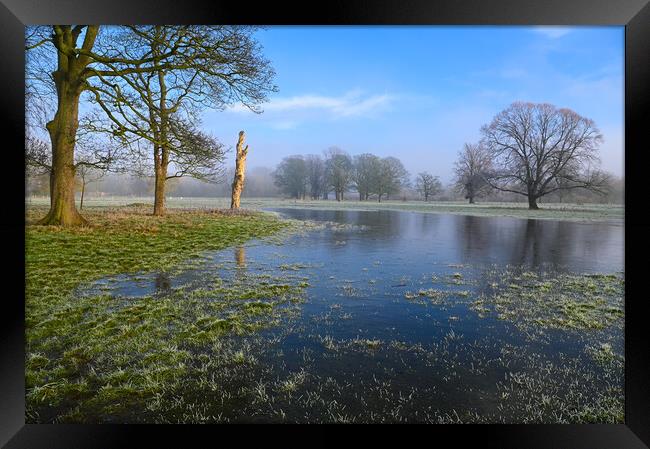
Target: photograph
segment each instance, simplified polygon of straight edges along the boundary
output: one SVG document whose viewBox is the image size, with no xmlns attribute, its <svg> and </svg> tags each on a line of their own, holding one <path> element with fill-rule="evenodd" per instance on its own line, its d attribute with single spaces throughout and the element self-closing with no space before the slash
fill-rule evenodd
<svg viewBox="0 0 650 449">
<path fill-rule="evenodd" d="M 363 423 L 500 424 L 626 424 L 625 142 L 626 29 L 625 25 L 38 25 L 24 26 L 25 131 L 24 324 L 24 419 L 26 424 Z"/>
</svg>

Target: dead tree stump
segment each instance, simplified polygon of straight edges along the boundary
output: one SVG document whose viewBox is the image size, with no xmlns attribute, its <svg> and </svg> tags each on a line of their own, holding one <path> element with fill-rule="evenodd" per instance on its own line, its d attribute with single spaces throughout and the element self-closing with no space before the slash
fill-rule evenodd
<svg viewBox="0 0 650 449">
<path fill-rule="evenodd" d="M 240 131 L 238 141 L 236 148 L 236 164 L 234 178 L 232 186 L 231 209 L 238 209 L 240 206 L 240 198 L 244 185 L 246 156 L 248 151 L 248 145 L 244 146 L 245 135 L 244 131 Z"/>
</svg>

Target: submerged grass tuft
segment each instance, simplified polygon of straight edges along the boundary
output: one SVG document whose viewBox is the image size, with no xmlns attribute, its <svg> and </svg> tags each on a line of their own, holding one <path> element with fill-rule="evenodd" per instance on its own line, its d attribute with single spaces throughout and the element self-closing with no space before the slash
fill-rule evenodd
<svg viewBox="0 0 650 449">
<path fill-rule="evenodd" d="M 622 326 L 624 313 L 624 279 L 616 275 L 544 274 L 525 272 L 518 274 L 508 271 L 491 274 L 499 278 L 495 281 L 488 281 L 491 292 L 480 295 L 474 300 L 471 308 L 483 316 L 493 311 L 499 319 L 512 320 L 518 327 L 525 328 L 536 326 L 550 328 L 587 330 L 592 329 L 603 329 L 612 325 Z"/>
</svg>

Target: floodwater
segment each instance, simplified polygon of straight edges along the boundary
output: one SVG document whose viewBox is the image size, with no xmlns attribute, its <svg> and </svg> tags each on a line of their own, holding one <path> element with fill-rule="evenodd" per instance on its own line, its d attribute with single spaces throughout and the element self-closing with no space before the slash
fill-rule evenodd
<svg viewBox="0 0 650 449">
<path fill-rule="evenodd" d="M 466 216 L 393 211 L 350 211 L 275 209 L 284 217 L 324 224 L 288 237 L 282 242 L 261 240 L 208 255 L 222 279 L 261 273 L 298 276 L 309 284 L 297 314 L 250 337 L 234 337 L 227 343 L 253 353 L 256 363 L 238 378 L 226 383 L 238 399 L 231 408 L 215 405 L 211 412 L 226 421 L 437 422 L 562 422 L 580 414 L 583 408 L 597 408 L 607 389 L 622 391 L 622 368 L 615 370 L 599 365 L 589 356 L 588 348 L 608 344 L 616 354 L 623 354 L 622 327 L 599 329 L 521 329 L 513 321 L 475 312 L 470 303 L 487 288 L 488 278 L 501 270 L 541 273 L 623 273 L 624 254 L 623 227 L 615 224 Z M 126 298 L 162 294 L 206 276 L 205 270 L 196 268 L 179 274 L 157 273 L 140 275 L 137 280 L 125 275 L 98 282 L 94 287 L 110 285 L 112 295 Z M 436 301 L 416 293 L 429 288 L 439 293 Z M 201 402 L 201 392 L 189 393 L 188 397 Z"/>
</svg>

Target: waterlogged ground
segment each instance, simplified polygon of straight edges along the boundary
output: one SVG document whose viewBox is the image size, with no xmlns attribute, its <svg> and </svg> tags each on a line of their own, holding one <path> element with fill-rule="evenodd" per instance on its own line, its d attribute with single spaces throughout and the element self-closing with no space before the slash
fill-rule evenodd
<svg viewBox="0 0 650 449">
<path fill-rule="evenodd" d="M 343 211 L 283 209 L 276 212 L 301 223 L 299 230 L 194 257 L 172 269 L 108 277 L 79 286 L 73 296 L 96 314 L 99 306 L 104 313 L 92 330 L 94 338 L 104 338 L 106 359 L 96 358 L 65 385 L 67 398 L 48 401 L 48 387 L 30 389 L 32 421 L 148 422 L 623 422 L 623 325 L 624 321 L 623 228 L 617 224 L 564 222 L 390 211 Z M 82 344 L 78 363 L 84 364 Z M 38 365 L 38 356 L 27 362 Z"/>
<path fill-rule="evenodd" d="M 420 201 L 384 200 L 380 203 L 376 201 L 358 201 L 351 195 L 341 202 L 330 200 L 302 200 L 275 198 L 242 198 L 242 207 L 249 210 L 262 210 L 273 208 L 332 210 L 381 211 L 390 210 L 442 214 L 458 214 L 462 215 L 510 217 L 586 222 L 606 222 L 623 226 L 624 208 L 623 204 L 605 204 L 545 203 L 540 204 L 540 210 L 529 210 L 528 205 L 523 196 L 520 202 L 491 202 L 481 201 L 471 205 L 464 201 L 436 201 L 428 202 Z M 170 197 L 165 201 L 168 208 L 208 209 L 229 208 L 231 198 L 186 197 Z M 84 207 L 89 208 L 112 206 L 122 206 L 134 204 L 153 205 L 153 198 L 147 197 L 113 196 L 88 196 L 84 201 Z M 31 206 L 45 206 L 49 204 L 49 197 L 31 197 L 25 200 Z"/>
</svg>

